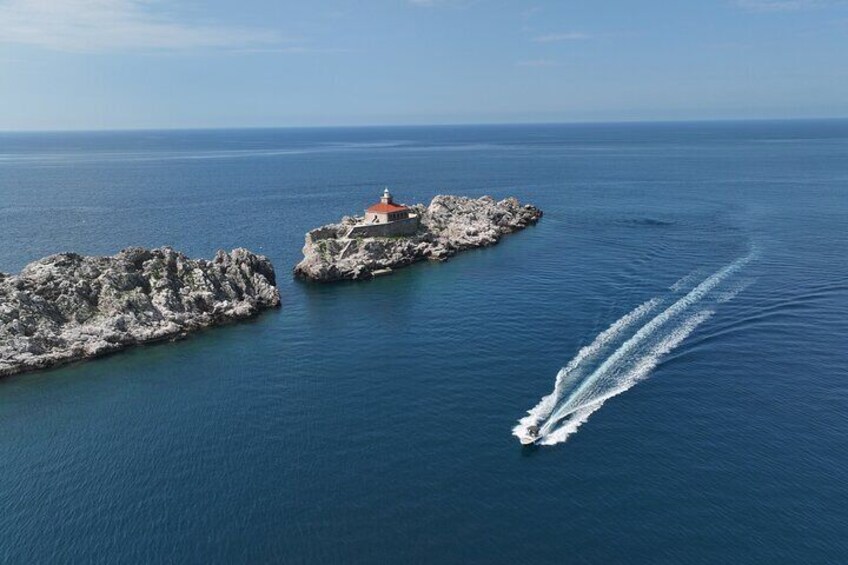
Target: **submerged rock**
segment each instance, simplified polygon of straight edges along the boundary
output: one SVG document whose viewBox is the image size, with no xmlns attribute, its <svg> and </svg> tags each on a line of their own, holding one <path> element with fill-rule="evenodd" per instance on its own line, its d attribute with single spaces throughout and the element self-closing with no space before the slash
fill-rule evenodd
<svg viewBox="0 0 848 565">
<path fill-rule="evenodd" d="M 0 275 L 0 376 L 47 367 L 79 359 L 94 357 L 141 343 L 178 338 L 199 329 L 253 316 L 264 309 L 278 307 L 280 300 L 273 267 L 268 259 L 240 248 L 228 253 L 220 250 L 211 261 L 191 259 L 167 246 L 159 249 L 129 248 L 111 257 L 84 257 L 74 253 L 57 254 L 28 264 L 18 276 Z"/>
<path fill-rule="evenodd" d="M 432 200 L 429 206 L 417 205 L 409 208 L 421 218 L 418 232 L 412 236 L 381 238 L 383 237 L 352 238 L 348 235 L 354 222 L 347 217 L 341 223 L 327 225 L 308 232 L 303 250 L 304 258 L 294 269 L 296 275 L 316 281 L 325 282 L 347 279 L 368 279 L 380 273 L 426 259 L 433 260 L 445 260 L 462 250 L 496 244 L 503 235 L 517 231 L 536 223 L 542 215 L 542 211 L 531 205 L 522 205 L 515 197 L 497 201 L 488 196 L 475 199 L 457 196 L 439 195 Z"/>
</svg>

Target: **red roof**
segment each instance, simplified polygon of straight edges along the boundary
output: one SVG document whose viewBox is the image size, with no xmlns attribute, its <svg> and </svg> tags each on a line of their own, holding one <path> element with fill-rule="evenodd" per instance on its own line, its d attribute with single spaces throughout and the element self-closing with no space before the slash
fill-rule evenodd
<svg viewBox="0 0 848 565">
<path fill-rule="evenodd" d="M 378 203 L 373 205 L 366 210 L 367 212 L 378 213 L 390 213 L 404 211 L 408 210 L 407 206 L 402 206 L 391 204 Z"/>
</svg>

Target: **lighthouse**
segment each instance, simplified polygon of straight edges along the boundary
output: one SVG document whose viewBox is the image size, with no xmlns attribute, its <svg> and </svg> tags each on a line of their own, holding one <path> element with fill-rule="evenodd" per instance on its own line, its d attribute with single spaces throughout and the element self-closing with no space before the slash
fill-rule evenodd
<svg viewBox="0 0 848 565">
<path fill-rule="evenodd" d="M 392 195 L 387 186 L 384 190 L 379 202 L 369 207 L 365 211 L 365 224 L 385 224 L 410 218 L 410 211 L 408 207 L 395 204 Z"/>
<path fill-rule="evenodd" d="M 407 237 L 415 235 L 418 231 L 420 219 L 416 209 L 403 205 L 395 203 L 393 196 L 386 186 L 378 202 L 366 208 L 364 216 L 358 218 L 355 224 L 351 226 L 347 234 L 347 238 L 388 238 Z"/>
</svg>

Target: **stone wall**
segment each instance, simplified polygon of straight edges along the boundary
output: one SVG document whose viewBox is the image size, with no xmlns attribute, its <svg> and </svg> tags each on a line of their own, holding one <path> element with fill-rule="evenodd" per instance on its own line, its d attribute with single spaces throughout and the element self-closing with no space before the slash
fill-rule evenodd
<svg viewBox="0 0 848 565">
<path fill-rule="evenodd" d="M 315 243 L 322 240 L 329 239 L 336 239 L 340 234 L 340 233 L 336 226 L 329 225 L 331 226 L 323 226 L 310 231 L 307 235 L 307 243 Z"/>
<path fill-rule="evenodd" d="M 388 237 L 409 236 L 413 235 L 417 232 L 419 225 L 419 215 L 412 215 L 408 218 L 383 224 L 361 224 L 353 226 L 348 233 L 348 238 Z"/>
</svg>

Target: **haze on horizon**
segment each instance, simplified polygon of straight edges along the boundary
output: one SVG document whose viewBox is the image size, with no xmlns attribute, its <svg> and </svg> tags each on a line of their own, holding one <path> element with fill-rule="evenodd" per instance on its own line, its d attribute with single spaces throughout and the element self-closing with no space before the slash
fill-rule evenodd
<svg viewBox="0 0 848 565">
<path fill-rule="evenodd" d="M 848 117 L 848 2 L 840 0 L 718 0 L 670 2 L 518 0 L 331 0 L 319 3 L 255 0 L 241 2 L 172 0 L 0 0 L 0 130 L 178 128 L 653 120 Z"/>
</svg>

